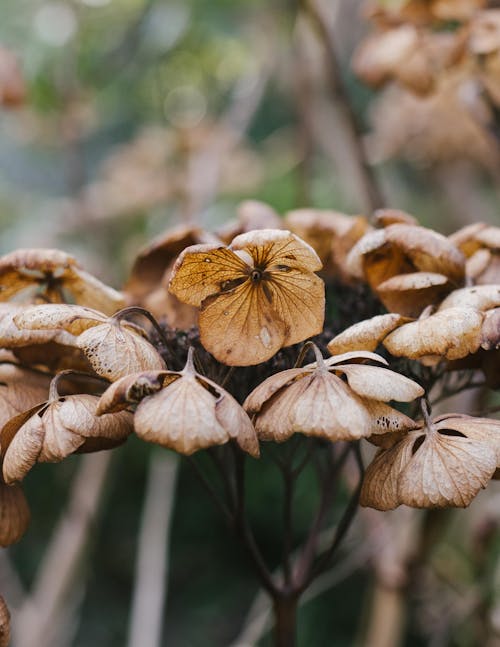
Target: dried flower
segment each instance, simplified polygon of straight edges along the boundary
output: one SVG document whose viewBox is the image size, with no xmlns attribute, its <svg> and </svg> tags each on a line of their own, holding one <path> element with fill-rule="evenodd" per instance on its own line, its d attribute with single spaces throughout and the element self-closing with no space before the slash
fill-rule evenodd
<svg viewBox="0 0 500 647">
<path fill-rule="evenodd" d="M 294 344 L 321 331 L 324 317 L 324 283 L 313 272 L 321 268 L 321 262 L 312 248 L 290 232 L 278 230 L 261 230 L 243 234 L 235 238 L 229 247 L 202 245 L 187 248 L 177 260 L 170 283 L 170 289 L 181 301 L 200 307 L 199 324 L 201 342 L 218 360 L 226 364 L 239 366 L 254 365 L 271 358 L 281 347 Z"/>
<path fill-rule="evenodd" d="M 97 309 L 106 314 L 112 314 L 124 306 L 124 300 L 122 294 L 104 284 L 81 268 L 73 257 L 59 250 L 51 249 L 19 249 L 0 258 L 0 299 L 5 302 L 26 292 L 29 296 L 28 301 L 41 297 L 46 301 L 57 303 L 73 301 L 79 304 Z"/>
<path fill-rule="evenodd" d="M 336 356 L 324 361 L 318 349 L 314 347 L 317 360 L 315 364 L 283 371 L 268 378 L 248 396 L 243 406 L 253 419 L 258 436 L 262 440 L 285 441 L 297 432 L 330 440 L 352 440 L 388 432 L 405 431 L 415 426 L 413 420 L 384 403 L 394 400 L 408 402 L 422 395 L 424 390 L 413 381 L 385 368 L 353 363 L 368 359 L 387 364 L 380 356 L 366 352 L 355 352 Z"/>
<path fill-rule="evenodd" d="M 0 432 L 0 442 L 3 459 L 3 476 L 6 483 L 12 483 L 23 479 L 36 462 L 58 462 L 77 451 L 91 451 L 110 448 L 123 443 L 132 430 L 132 415 L 126 411 L 97 418 L 96 411 L 99 400 L 97 396 L 84 394 L 60 396 L 56 385 L 64 374 L 61 373 L 52 380 L 48 400 L 12 418 L 5 424 Z"/>
<path fill-rule="evenodd" d="M 369 506 L 381 510 L 393 509 L 401 504 L 423 508 L 448 507 L 466 507 L 492 477 L 500 460 L 500 421 L 453 414 L 447 414 L 433 419 L 428 418 L 391 448 L 381 450 L 366 470 L 360 501 L 361 505 Z"/>
<path fill-rule="evenodd" d="M 103 395 L 98 410 L 99 414 L 120 410 L 125 406 L 139 402 L 134 417 L 135 432 L 140 438 L 187 455 L 207 447 L 224 444 L 233 438 L 243 450 L 255 457 L 259 456 L 258 441 L 252 424 L 246 413 L 233 397 L 216 383 L 196 372 L 193 362 L 193 349 L 190 348 L 186 365 L 182 371 L 177 372 L 169 371 L 145 372 L 127 376 L 111 385 Z"/>
</svg>

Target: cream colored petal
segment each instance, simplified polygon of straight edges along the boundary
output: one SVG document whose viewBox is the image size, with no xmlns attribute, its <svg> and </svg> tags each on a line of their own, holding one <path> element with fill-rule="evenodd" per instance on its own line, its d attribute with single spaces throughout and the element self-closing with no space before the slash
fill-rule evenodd
<svg viewBox="0 0 500 647">
<path fill-rule="evenodd" d="M 292 345 L 320 333 L 323 327 L 325 312 L 325 290 L 324 281 L 314 274 L 292 270 L 285 272 L 273 271 L 271 280 L 264 282 L 262 288 L 271 298 L 271 305 L 279 318 L 286 323 L 287 329 L 284 345 Z"/>
<path fill-rule="evenodd" d="M 313 272 L 321 269 L 322 264 L 317 254 L 311 246 L 290 231 L 273 229 L 263 229 L 245 233 L 238 236 L 231 242 L 230 249 L 245 252 L 252 257 L 255 267 L 264 267 L 269 270 L 275 267 L 282 266 L 307 272 Z"/>
<path fill-rule="evenodd" d="M 446 294 L 453 288 L 445 275 L 429 272 L 415 272 L 404 274 L 398 274 L 380 283 L 376 288 L 376 292 L 382 302 L 389 311 L 398 313 L 407 317 L 418 317 L 426 306 L 439 303 Z"/>
<path fill-rule="evenodd" d="M 13 309 L 0 309 L 0 346 L 7 348 L 18 348 L 40 344 L 45 344 L 53 342 L 68 346 L 76 346 L 76 337 L 62 329 L 48 330 L 38 330 L 27 328 L 20 329 L 13 320 L 24 311 L 24 307 Z"/>
<path fill-rule="evenodd" d="M 13 320 L 16 326 L 21 330 L 49 330 L 62 329 L 73 335 L 77 336 L 89 328 L 104 323 L 109 319 L 102 313 L 83 306 L 79 306 L 66 304 L 43 304 L 26 307 L 20 312 L 14 316 Z"/>
<path fill-rule="evenodd" d="M 411 458 L 413 445 L 423 436 L 422 432 L 411 432 L 400 442 L 392 448 L 380 451 L 366 470 L 360 495 L 360 505 L 384 511 L 393 509 L 399 506 L 401 502 L 398 493 L 398 480 L 401 473 Z"/>
<path fill-rule="evenodd" d="M 245 279 L 248 274 L 248 266 L 232 251 L 219 245 L 206 244 L 190 246 L 182 252 L 175 263 L 169 285 L 169 290 L 182 302 L 199 307 L 207 296 L 218 294 L 228 289 L 228 282 Z"/>
<path fill-rule="evenodd" d="M 481 333 L 481 347 L 486 350 L 498 349 L 500 346 L 500 307 L 486 312 Z"/>
<path fill-rule="evenodd" d="M 323 437 L 332 441 L 341 440 L 352 440 L 369 435 L 372 423 L 369 412 L 358 397 L 350 391 L 340 379 L 327 372 L 319 371 L 301 381 L 307 383 L 307 388 L 297 397 L 293 399 L 290 405 L 289 415 L 293 431 L 315 436 Z M 288 392 L 293 388 L 289 387 Z"/>
<path fill-rule="evenodd" d="M 493 250 L 500 250 L 500 227 L 496 226 L 487 226 L 478 231 L 475 237 L 478 242 L 487 247 Z"/>
<path fill-rule="evenodd" d="M 44 436 L 42 448 L 37 460 L 41 462 L 59 462 L 77 450 L 84 443 L 84 437 L 75 429 L 80 425 L 82 429 L 90 427 L 92 423 L 92 416 L 85 407 L 74 407 L 74 396 L 59 400 L 49 405 L 42 416 L 42 422 L 44 429 Z M 61 420 L 60 411 L 65 406 L 66 420 Z"/>
<path fill-rule="evenodd" d="M 169 374 L 165 371 L 147 371 L 127 375 L 119 379 L 109 386 L 100 398 L 96 413 L 99 416 L 108 413 L 112 413 L 125 409 L 132 404 L 136 404 L 145 397 L 152 395 L 160 390 L 164 385 L 164 379 Z M 176 379 L 178 380 L 179 374 L 171 374 Z"/>
<path fill-rule="evenodd" d="M 71 293 L 76 303 L 80 305 L 95 309 L 107 315 L 111 315 L 121 309 L 125 306 L 125 299 L 123 294 L 103 283 L 98 279 L 89 273 L 85 271 L 75 267 L 65 281 L 64 285 Z"/>
<path fill-rule="evenodd" d="M 447 436 L 437 433 L 430 433 L 401 473 L 398 484 L 398 491 L 400 502 L 413 507 L 467 507 L 480 490 L 485 487 L 495 471 L 497 463 L 496 456 L 486 444 L 467 438 Z"/>
<path fill-rule="evenodd" d="M 272 357 L 285 344 L 287 325 L 279 318 L 260 285 L 254 286 L 248 281 L 232 291 L 204 301 L 199 318 L 200 339 L 204 347 L 221 362 L 228 365 L 245 366 L 258 364 Z"/>
<path fill-rule="evenodd" d="M 215 399 L 193 376 L 185 376 L 177 380 L 155 395 L 147 397 L 139 404 L 134 417 L 134 424 L 137 435 L 144 440 L 155 443 L 188 455 L 200 449 L 229 442 L 230 436 L 218 421 L 215 412 Z"/>
<path fill-rule="evenodd" d="M 3 478 L 7 484 L 13 483 L 17 481 L 21 481 L 36 463 L 42 449 L 45 432 L 44 426 L 40 416 L 36 413 L 33 414 L 20 426 L 5 450 L 4 433 L 8 423 L 2 430 L 3 474 Z"/>
<path fill-rule="evenodd" d="M 483 315 L 474 309 L 466 308 L 450 308 L 445 311 L 441 311 L 425 319 L 404 325 L 390 334 L 384 341 L 384 345 L 392 355 L 417 359 L 429 355 L 438 355 L 451 360 L 461 358 L 478 350 L 480 344 Z"/>
<path fill-rule="evenodd" d="M 360 396 L 384 402 L 388 402 L 394 400 L 401 402 L 410 402 L 424 395 L 424 389 L 414 381 L 406 377 L 388 369 L 366 365 L 361 365 L 352 364 L 348 365 L 336 365 L 333 367 L 335 371 L 339 371 L 345 374 L 350 388 Z"/>
<path fill-rule="evenodd" d="M 279 372 L 269 377 L 256 387 L 247 397 L 243 405 L 244 409 L 251 414 L 258 413 L 267 400 L 268 400 L 283 387 L 291 383 L 298 378 L 307 375 L 307 371 L 302 368 L 295 368 Z"/>
<path fill-rule="evenodd" d="M 500 420 L 484 418 L 478 418 L 464 415 L 448 414 L 446 416 L 434 419 L 434 425 L 438 431 L 450 430 L 458 432 L 470 439 L 486 443 L 496 453 L 497 459 L 497 464 L 500 464 Z"/>
<path fill-rule="evenodd" d="M 78 337 L 78 347 L 83 351 L 96 373 L 112 381 L 129 374 L 149 370 L 161 370 L 165 368 L 165 363 L 152 344 L 139 334 L 135 332 L 126 325 L 118 322 L 110 321 L 111 322 L 88 329 Z"/>
<path fill-rule="evenodd" d="M 466 261 L 466 275 L 471 278 L 475 282 L 480 279 L 483 273 L 486 272 L 492 261 L 493 255 L 488 249 L 482 248 L 472 254 Z"/>
<path fill-rule="evenodd" d="M 359 349 L 364 349 L 368 351 L 374 351 L 377 347 L 385 338 L 388 334 L 400 326 L 412 320 L 395 313 L 378 315 L 370 319 L 359 322 L 349 327 L 330 341 L 327 347 L 331 354 L 335 355 Z"/>
<path fill-rule="evenodd" d="M 453 291 L 441 303 L 439 309 L 441 311 L 451 308 L 461 307 L 464 308 L 474 308 L 481 311 L 489 310 L 496 307 L 500 307 L 500 285 L 477 285 L 479 286 L 469 287 Z"/>
</svg>

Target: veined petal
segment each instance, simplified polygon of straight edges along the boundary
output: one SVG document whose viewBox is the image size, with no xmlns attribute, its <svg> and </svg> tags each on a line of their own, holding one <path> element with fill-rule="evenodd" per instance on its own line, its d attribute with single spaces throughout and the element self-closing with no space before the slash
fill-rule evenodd
<svg viewBox="0 0 500 647">
<path fill-rule="evenodd" d="M 247 281 L 230 292 L 219 294 L 204 301 L 199 316 L 200 339 L 204 347 L 220 361 L 228 365 L 241 366 L 255 365 L 269 359 L 283 346 L 287 331 L 287 326 L 276 314 L 261 285 L 254 285 Z"/>
<path fill-rule="evenodd" d="M 206 297 L 224 292 L 226 283 L 235 280 L 248 278 L 248 266 L 241 258 L 230 249 L 215 244 L 202 244 L 188 247 L 180 255 L 175 263 L 169 285 L 169 291 L 183 302 L 199 307 Z"/>
</svg>

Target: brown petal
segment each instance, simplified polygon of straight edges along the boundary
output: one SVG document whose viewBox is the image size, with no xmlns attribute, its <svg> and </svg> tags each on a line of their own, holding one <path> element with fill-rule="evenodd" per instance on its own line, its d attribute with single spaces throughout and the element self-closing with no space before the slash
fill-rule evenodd
<svg viewBox="0 0 500 647">
<path fill-rule="evenodd" d="M 380 451 L 366 470 L 360 496 L 360 505 L 370 507 L 384 511 L 394 509 L 400 505 L 398 490 L 398 482 L 400 474 L 411 458 L 414 445 L 424 436 L 421 432 L 411 432 L 399 443 L 390 449 Z"/>
<path fill-rule="evenodd" d="M 0 481 L 0 546 L 5 547 L 17 542 L 23 536 L 27 529 L 30 519 L 30 511 L 29 506 L 21 486 L 16 484 L 11 486 Z M 0 645 L 2 644 L 1 637 L 2 620 L 0 611 Z"/>
<path fill-rule="evenodd" d="M 217 294 L 226 289 L 227 282 L 247 277 L 247 264 L 231 250 L 217 245 L 206 244 L 191 246 L 184 250 L 178 258 L 174 266 L 168 289 L 183 302 L 199 307 L 208 296 Z"/>
<path fill-rule="evenodd" d="M 243 366 L 259 364 L 273 356 L 286 342 L 287 325 L 277 316 L 262 287 L 246 281 L 244 284 L 229 292 L 205 300 L 199 318 L 200 338 L 203 345 L 218 360 L 228 365 Z"/>
<path fill-rule="evenodd" d="M 453 288 L 445 275 L 429 272 L 416 272 L 396 275 L 380 283 L 376 288 L 377 295 L 388 310 L 412 318 L 418 317 L 426 306 L 439 303 L 446 294 Z"/>
<path fill-rule="evenodd" d="M 64 285 L 71 293 L 76 303 L 99 311 L 110 316 L 125 306 L 125 299 L 123 294 L 108 286 L 92 275 L 85 271 L 76 267 L 72 267 L 65 281 Z"/>
<path fill-rule="evenodd" d="M 47 404 L 43 404 L 16 416 L 6 423 L 1 431 L 1 443 L 3 458 L 3 478 L 7 484 L 22 480 L 36 463 L 42 449 L 45 431 L 41 417 L 42 411 Z"/>
<path fill-rule="evenodd" d="M 475 310 L 468 308 L 449 308 L 424 319 L 407 324 L 391 333 L 384 341 L 384 345 L 392 355 L 417 359 L 430 355 L 437 355 L 451 360 L 460 358 L 477 351 L 480 344 L 483 315 Z"/>
<path fill-rule="evenodd" d="M 357 349 L 365 349 L 369 351 L 374 351 L 387 335 L 398 327 L 412 320 L 395 313 L 390 314 L 378 315 L 370 319 L 359 322 L 353 325 L 345 330 L 330 341 L 327 347 L 330 353 L 334 355 Z"/>
<path fill-rule="evenodd" d="M 264 229 L 250 232 L 237 236 L 232 242 L 230 248 L 235 251 L 243 251 L 251 256 L 256 267 L 264 266 L 271 270 L 280 266 L 308 272 L 313 272 L 321 269 L 322 264 L 318 256 L 311 246 L 289 231 L 283 230 Z"/>
<path fill-rule="evenodd" d="M 316 274 L 302 272 L 295 270 L 284 272 L 275 271 L 270 272 L 272 278 L 264 283 L 263 288 L 266 298 L 270 301 L 272 308 L 280 319 L 286 323 L 286 334 L 283 345 L 292 345 L 320 333 L 323 327 L 325 312 L 325 284 Z"/>
<path fill-rule="evenodd" d="M 165 378 L 170 374 L 166 371 L 144 371 L 146 372 L 135 373 L 121 378 L 109 386 L 100 398 L 96 413 L 99 416 L 108 413 L 112 413 L 125 409 L 132 404 L 138 403 L 145 397 L 155 393 L 165 386 Z M 172 374 L 177 379 L 179 374 Z"/>
<path fill-rule="evenodd" d="M 497 463 L 496 457 L 487 444 L 466 438 L 453 436 L 445 436 L 440 433 L 432 433 L 427 435 L 423 443 L 417 449 L 400 476 L 398 486 L 400 502 L 415 507 L 446 507 L 450 506 L 467 507 L 480 489 L 485 487 L 495 471 Z"/>
<path fill-rule="evenodd" d="M 147 370 L 161 370 L 165 368 L 165 363 L 152 344 L 127 324 L 111 320 L 109 323 L 99 325 L 88 329 L 78 337 L 78 346 L 85 354 L 96 373 L 112 381 L 129 374 Z"/>
<path fill-rule="evenodd" d="M 50 377 L 32 371 L 11 365 L 0 365 L 0 401 L 1 405 L 0 414 L 0 428 L 12 417 L 46 400 L 48 395 L 49 389 Z"/>
<path fill-rule="evenodd" d="M 388 402 L 394 400 L 401 402 L 410 402 L 424 395 L 424 389 L 415 382 L 404 376 L 384 368 L 362 365 L 349 364 L 351 365 L 336 365 L 333 367 L 335 371 L 339 371 L 345 374 L 350 388 L 360 396 L 384 402 Z"/>
</svg>

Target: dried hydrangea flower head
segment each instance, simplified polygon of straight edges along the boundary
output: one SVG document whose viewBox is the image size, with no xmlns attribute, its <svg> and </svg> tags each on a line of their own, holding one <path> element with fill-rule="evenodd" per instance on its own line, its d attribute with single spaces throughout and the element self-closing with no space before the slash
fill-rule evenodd
<svg viewBox="0 0 500 647">
<path fill-rule="evenodd" d="M 313 345 L 317 363 L 303 367 L 286 370 L 269 377 L 248 396 L 243 406 L 252 417 L 260 440 L 286 441 L 296 432 L 331 440 L 353 440 L 378 434 L 406 431 L 414 427 L 415 422 L 386 403 L 392 400 L 408 402 L 423 395 L 423 388 L 411 380 L 385 368 L 356 363 L 367 359 L 386 364 L 383 358 L 372 353 L 356 352 L 336 356 L 324 361 L 319 350 Z"/>
<path fill-rule="evenodd" d="M 453 234 L 448 238 L 466 255 L 466 274 L 476 285 L 500 283 L 500 227 L 490 226 L 483 223 L 474 223 L 463 228 Z"/>
<path fill-rule="evenodd" d="M 269 204 L 256 200 L 245 200 L 238 205 L 237 210 L 237 219 L 230 221 L 216 231 L 218 237 L 226 244 L 230 244 L 233 239 L 240 234 L 247 233 L 254 230 L 267 229 L 282 229 L 284 224 L 278 213 Z"/>
<path fill-rule="evenodd" d="M 187 247 L 197 244 L 218 243 L 218 238 L 200 228 L 183 226 L 169 229 L 155 239 L 138 254 L 135 260 L 128 280 L 124 289 L 130 305 L 139 305 L 145 307 L 157 318 L 164 316 L 171 327 L 188 328 L 196 323 L 196 309 L 180 302 L 174 295 L 168 292 L 168 283 L 174 263 L 178 255 Z"/>
<path fill-rule="evenodd" d="M 44 304 L 27 307 L 14 317 L 14 323 L 22 331 L 60 331 L 68 333 L 76 338 L 76 346 L 82 351 L 97 374 L 112 381 L 130 373 L 150 369 L 165 369 L 165 363 L 154 347 L 148 340 L 146 334 L 142 328 L 122 318 L 130 311 L 126 309 L 110 317 L 89 308 L 65 304 Z"/>
<path fill-rule="evenodd" d="M 40 297 L 46 301 L 57 303 L 72 302 L 98 309 L 107 314 L 112 314 L 124 306 L 123 295 L 105 284 L 81 268 L 74 258 L 62 251 L 54 249 L 19 249 L 0 258 L 0 300 L 23 299 L 32 302 Z"/>
<path fill-rule="evenodd" d="M 22 488 L 20 484 L 8 485 L 0 479 L 0 546 L 6 547 L 19 541 L 26 531 L 30 521 L 31 516 L 29 506 Z"/>
<path fill-rule="evenodd" d="M 366 470 L 360 500 L 360 504 L 382 510 L 390 510 L 402 504 L 420 508 L 466 507 L 492 477 L 500 461 L 500 421 L 454 414 L 448 414 L 432 419 L 427 414 L 417 430 L 411 431 L 392 447 L 380 451 Z"/>
<path fill-rule="evenodd" d="M 10 613 L 3 597 L 0 595 L 0 647 L 8 647 L 10 643 Z"/>
<path fill-rule="evenodd" d="M 454 289 L 463 285 L 465 277 L 465 259 L 462 253 L 443 236 L 427 228 L 403 224 L 394 224 L 368 234 L 361 238 L 351 251 L 347 259 L 348 269 L 354 276 L 366 280 L 389 311 L 410 317 L 417 317 L 427 305 L 440 302 L 443 297 Z"/>
<path fill-rule="evenodd" d="M 287 228 L 306 242 L 316 251 L 323 265 L 324 273 L 341 275 L 346 274 L 343 270 L 348 252 L 352 247 L 370 228 L 367 219 L 363 216 L 351 216 L 332 210 L 308 209 L 297 209 L 286 214 L 285 221 Z"/>
<path fill-rule="evenodd" d="M 182 371 L 150 371 L 127 376 L 111 385 L 103 395 L 98 408 L 98 414 L 119 410 L 126 406 L 139 403 L 134 416 L 135 433 L 142 439 L 187 455 L 205 448 L 235 440 L 240 448 L 255 457 L 259 456 L 258 440 L 251 422 L 244 410 L 232 396 L 216 383 L 198 373 L 193 365 L 193 349 L 190 348 L 186 365 Z"/>
<path fill-rule="evenodd" d="M 124 442 L 133 429 L 132 415 L 126 411 L 97 418 L 96 411 L 99 400 L 98 396 L 85 394 L 69 395 L 60 395 L 58 391 L 58 383 L 67 372 L 61 372 L 51 382 L 48 400 L 12 418 L 5 424 L 0 432 L 0 444 L 3 461 L 3 478 L 7 484 L 21 481 L 37 462 L 60 462 L 72 453 L 112 448 Z"/>
<path fill-rule="evenodd" d="M 170 290 L 182 301 L 200 308 L 199 319 L 200 338 L 203 345 L 218 360 L 226 365 L 245 366 L 258 364 L 270 358 L 282 347 L 294 344 L 321 332 L 324 318 L 324 282 L 313 273 L 322 267 L 315 250 L 289 231 L 277 230 L 259 230 L 237 236 L 228 247 L 213 245 L 198 245 L 186 249 L 177 260 L 170 283 Z"/>
</svg>

